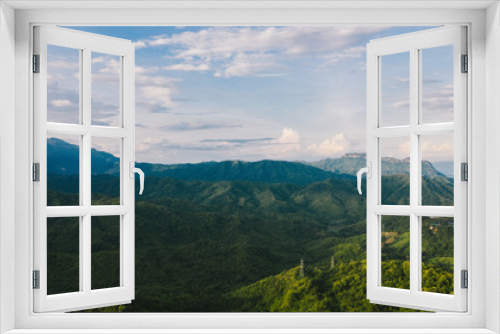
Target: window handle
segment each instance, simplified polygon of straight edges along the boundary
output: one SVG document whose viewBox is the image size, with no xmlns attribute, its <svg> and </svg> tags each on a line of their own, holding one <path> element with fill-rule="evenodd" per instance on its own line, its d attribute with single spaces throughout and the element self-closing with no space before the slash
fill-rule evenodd
<svg viewBox="0 0 500 334">
<path fill-rule="evenodd" d="M 365 172 L 367 174 L 367 178 L 371 178 L 371 162 L 367 162 L 367 167 L 361 168 L 357 173 L 357 188 L 360 195 L 362 194 L 361 186 L 361 182 L 362 176 Z"/>
<path fill-rule="evenodd" d="M 139 168 L 136 168 L 134 162 L 130 162 L 129 170 L 130 172 L 130 178 L 133 179 L 134 179 L 135 173 L 139 174 L 140 180 L 140 188 L 139 195 L 142 195 L 144 188 L 144 180 L 145 176 L 143 171 Z"/>
</svg>

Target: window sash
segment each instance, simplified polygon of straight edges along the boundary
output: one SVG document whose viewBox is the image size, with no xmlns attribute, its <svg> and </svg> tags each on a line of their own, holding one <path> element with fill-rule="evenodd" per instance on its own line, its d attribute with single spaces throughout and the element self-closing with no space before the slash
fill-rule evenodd
<svg viewBox="0 0 500 334">
<path fill-rule="evenodd" d="M 34 74 L 34 161 L 40 163 L 40 182 L 34 183 L 34 270 L 40 270 L 40 289 L 33 289 L 35 312 L 70 311 L 128 303 L 134 298 L 134 209 L 135 205 L 134 180 L 129 177 L 129 162 L 133 162 L 135 153 L 134 142 L 134 46 L 130 41 L 74 31 L 69 29 L 41 26 L 35 27 L 34 44 L 34 54 L 40 54 L 40 73 Z M 47 123 L 47 45 L 55 45 L 80 50 L 80 124 Z M 79 269 L 80 292 L 47 295 L 47 221 L 48 217 L 79 217 L 80 223 L 79 244 L 80 242 Z M 47 138 L 51 135 L 76 135 L 80 137 L 80 206 L 47 206 Z M 91 125 L 91 52 L 95 52 L 121 56 L 120 127 L 114 128 Z M 91 285 L 91 216 L 109 216 L 120 215 L 120 287 L 92 290 Z M 91 206 L 91 140 L 93 136 L 116 138 L 121 138 L 120 173 L 121 205 Z"/>
<path fill-rule="evenodd" d="M 454 26 L 439 28 L 372 41 L 367 46 L 367 159 L 372 165 L 372 177 L 367 180 L 367 298 L 374 303 L 427 310 L 454 311 L 465 312 L 467 308 L 467 289 L 461 289 L 460 280 L 460 272 L 467 269 L 467 182 L 460 182 L 460 162 L 467 162 L 467 124 L 466 119 L 467 97 L 467 76 L 460 73 L 461 55 L 467 53 L 465 40 L 467 28 Z M 451 44 L 454 46 L 454 123 L 430 124 L 419 124 L 421 119 L 420 100 L 420 50 Z M 420 216 L 433 216 L 454 217 L 454 296 L 420 291 L 421 275 L 421 238 Z M 421 185 L 421 163 L 419 136 L 423 134 L 442 134 L 454 132 L 454 207 L 436 207 L 417 204 L 420 197 Z M 381 128 L 380 75 L 381 56 L 400 53 L 410 52 L 410 122 L 408 126 Z M 401 215 L 410 217 L 410 290 L 381 287 L 381 215 Z M 380 138 L 408 136 L 410 140 L 410 205 L 381 205 L 381 161 Z"/>
</svg>

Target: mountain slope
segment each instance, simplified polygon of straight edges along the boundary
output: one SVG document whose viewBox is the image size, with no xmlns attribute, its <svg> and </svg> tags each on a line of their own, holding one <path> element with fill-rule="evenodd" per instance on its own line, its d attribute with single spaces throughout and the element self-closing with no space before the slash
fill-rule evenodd
<svg viewBox="0 0 500 334">
<path fill-rule="evenodd" d="M 335 173 L 343 174 L 356 175 L 358 170 L 366 166 L 366 154 L 362 153 L 356 154 L 350 153 L 338 158 L 329 158 L 308 163 L 313 166 L 321 169 Z M 382 157 L 382 175 L 405 174 L 410 174 L 410 166 L 409 159 L 399 159 L 388 157 Z M 425 176 L 443 176 L 443 174 L 436 169 L 429 161 L 422 161 L 422 174 Z"/>
<path fill-rule="evenodd" d="M 68 143 L 63 140 L 56 138 L 47 138 L 47 173 L 55 175 L 75 175 L 79 174 L 79 166 L 80 154 L 78 145 Z M 106 152 L 93 149 L 91 151 L 91 167 L 93 175 L 104 174 L 113 174 L 119 164 L 120 159 Z"/>
<path fill-rule="evenodd" d="M 192 164 L 179 164 L 171 165 L 140 163 L 136 165 L 148 175 L 163 177 L 170 177 L 183 180 L 224 181 L 234 181 L 232 180 L 272 183 L 291 183 L 299 185 L 303 185 L 328 179 L 354 180 L 354 176 L 328 172 L 312 166 L 294 162 L 266 160 L 254 162 L 237 161 L 207 162 Z"/>
<path fill-rule="evenodd" d="M 341 262 L 333 269 L 320 266 L 305 266 L 305 275 L 301 278 L 299 266 L 276 275 L 268 277 L 233 292 L 230 295 L 234 310 L 240 312 L 395 312 L 415 312 L 416 310 L 373 304 L 366 298 L 366 260 L 359 261 Z M 449 294 L 453 291 L 453 276 L 452 271 L 430 265 L 422 264 L 423 280 L 431 286 L 440 286 L 431 290 L 434 292 Z M 389 282 L 395 282 L 394 287 L 403 288 L 408 288 L 398 281 L 402 272 L 410 262 L 394 260 L 382 263 L 382 270 L 388 273 L 384 287 Z"/>
</svg>

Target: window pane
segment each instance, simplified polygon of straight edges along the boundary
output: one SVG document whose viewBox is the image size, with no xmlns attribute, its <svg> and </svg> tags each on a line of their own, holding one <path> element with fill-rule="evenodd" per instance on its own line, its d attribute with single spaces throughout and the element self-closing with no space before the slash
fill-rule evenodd
<svg viewBox="0 0 500 334">
<path fill-rule="evenodd" d="M 79 274 L 80 235 L 80 217 L 65 217 L 63 218 L 47 218 L 47 291 L 48 295 L 75 292 L 80 291 Z"/>
<path fill-rule="evenodd" d="M 453 45 L 439 47 L 421 50 L 422 82 L 422 123 L 430 123 L 453 122 L 454 105 L 453 72 L 454 67 L 453 50 Z"/>
<path fill-rule="evenodd" d="M 453 133 L 448 134 L 426 135 L 420 136 L 422 176 L 422 205 L 445 206 L 454 206 L 454 152 Z"/>
<path fill-rule="evenodd" d="M 91 154 L 92 185 L 91 189 L 92 193 L 91 199 L 92 205 L 120 205 L 120 164 L 121 138 L 92 137 L 91 142 L 92 149 Z"/>
<path fill-rule="evenodd" d="M 92 255 L 91 257 L 92 285 L 91 289 L 100 289 L 120 286 L 120 216 L 106 216 L 102 217 L 92 217 L 91 230 Z"/>
<path fill-rule="evenodd" d="M 92 52 L 92 105 L 91 121 L 92 125 L 109 126 L 117 127 L 121 126 L 120 122 L 121 94 L 121 57 Z"/>
<path fill-rule="evenodd" d="M 432 217 L 422 217 L 422 291 L 441 293 L 448 294 L 453 294 L 454 282 L 454 218 Z"/>
<path fill-rule="evenodd" d="M 80 124 L 80 50 L 57 46 L 47 45 L 47 122 Z"/>
<path fill-rule="evenodd" d="M 80 187 L 80 137 L 72 135 L 49 135 L 47 142 L 47 206 L 76 206 L 80 205 L 79 187 Z"/>
<path fill-rule="evenodd" d="M 381 216 L 381 256 L 382 254 L 381 286 L 404 289 L 410 289 L 410 217 L 406 216 Z"/>
<path fill-rule="evenodd" d="M 382 110 L 381 115 L 381 126 L 385 127 L 396 126 L 409 125 L 409 86 L 410 88 L 409 79 L 410 72 L 409 61 L 409 52 L 397 54 L 381 56 L 381 67 L 380 71 L 381 75 L 381 106 Z"/>
<path fill-rule="evenodd" d="M 410 189 L 410 142 L 408 137 L 396 137 L 392 138 L 380 138 L 380 145 L 381 167 L 381 205 L 409 205 Z"/>
</svg>

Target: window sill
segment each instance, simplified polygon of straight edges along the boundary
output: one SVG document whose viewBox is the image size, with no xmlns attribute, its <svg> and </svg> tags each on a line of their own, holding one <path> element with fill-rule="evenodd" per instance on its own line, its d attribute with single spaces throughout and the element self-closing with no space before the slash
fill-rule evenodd
<svg viewBox="0 0 500 334">
<path fill-rule="evenodd" d="M 382 329 L 377 329 L 205 329 L 154 329 L 144 330 L 134 329 L 122 330 L 118 329 L 108 330 L 62 329 L 39 329 L 21 329 L 8 331 L 4 334 L 98 334 L 176 334 L 283 334 L 362 334 L 380 333 L 389 334 L 453 334 L 479 334 L 496 333 L 486 329 L 477 328 L 475 329 Z"/>
</svg>

